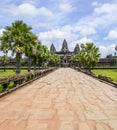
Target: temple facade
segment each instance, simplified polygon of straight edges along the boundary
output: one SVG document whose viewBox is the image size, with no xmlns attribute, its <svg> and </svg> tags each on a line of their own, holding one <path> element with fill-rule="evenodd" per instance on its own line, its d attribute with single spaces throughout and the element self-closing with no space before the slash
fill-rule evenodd
<svg viewBox="0 0 117 130">
<path fill-rule="evenodd" d="M 60 51 L 56 51 L 56 49 L 53 43 L 52 44 L 50 48 L 50 52 L 53 54 L 58 54 L 59 55 L 61 59 L 60 66 L 63 67 L 67 67 L 71 66 L 71 56 L 74 54 L 76 54 L 80 52 L 80 48 L 78 44 L 77 43 L 74 49 L 74 51 L 69 51 L 68 45 L 66 40 L 64 38 L 63 44 L 62 42 L 62 47 Z"/>
</svg>

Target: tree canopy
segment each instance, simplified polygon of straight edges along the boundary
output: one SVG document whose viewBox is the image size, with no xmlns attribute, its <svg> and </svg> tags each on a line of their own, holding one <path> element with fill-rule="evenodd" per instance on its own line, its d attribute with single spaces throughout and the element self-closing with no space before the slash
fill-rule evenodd
<svg viewBox="0 0 117 130">
<path fill-rule="evenodd" d="M 50 64 L 50 65 L 55 66 L 59 64 L 60 62 L 60 56 L 56 54 L 52 54 L 50 58 L 50 62 L 49 60 Z"/>
<path fill-rule="evenodd" d="M 99 60 L 100 56 L 99 48 L 98 48 L 92 43 L 85 43 L 87 44 L 82 44 L 81 47 L 81 51 L 77 54 L 73 56 L 72 57 L 72 61 L 77 63 L 78 65 L 78 62 L 81 67 L 90 68 L 95 67 Z"/>
<path fill-rule="evenodd" d="M 1 44 L 0 49 L 5 53 L 6 53 L 10 50 L 11 51 L 13 56 L 15 56 L 16 64 L 16 73 L 20 73 L 20 61 L 23 53 L 27 58 L 28 56 L 28 69 L 30 72 L 31 62 L 31 58 L 33 61 L 34 65 L 34 69 L 36 69 L 36 67 L 37 61 L 43 63 L 41 62 L 45 62 L 50 59 L 49 58 L 50 53 L 46 47 L 42 45 L 41 46 L 41 42 L 38 39 L 36 35 L 31 32 L 31 30 L 32 28 L 23 22 L 24 21 L 19 20 L 12 23 L 11 26 L 7 26 L 3 32 L 3 34 L 0 38 Z"/>
</svg>

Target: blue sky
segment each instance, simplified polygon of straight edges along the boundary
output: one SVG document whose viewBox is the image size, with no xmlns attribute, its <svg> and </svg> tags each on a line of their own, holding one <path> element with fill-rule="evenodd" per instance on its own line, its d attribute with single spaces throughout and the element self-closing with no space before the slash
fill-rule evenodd
<svg viewBox="0 0 117 130">
<path fill-rule="evenodd" d="M 92 0 L 5 0 L 1 0 L 0 3 L 0 35 L 2 35 L 2 32 L 6 26 L 10 26 L 9 25 L 16 20 L 22 20 L 33 28 L 33 32 L 38 36 L 42 43 L 48 47 L 48 49 L 53 42 L 57 50 L 61 50 L 63 40 L 66 39 L 70 50 L 73 50 L 77 42 L 79 44 L 88 42 L 92 42 L 98 47 L 99 47 L 102 57 L 104 57 L 108 54 L 114 54 L 115 50 L 115 45 L 117 45 L 117 0 L 96 0 L 98 1 Z"/>
</svg>

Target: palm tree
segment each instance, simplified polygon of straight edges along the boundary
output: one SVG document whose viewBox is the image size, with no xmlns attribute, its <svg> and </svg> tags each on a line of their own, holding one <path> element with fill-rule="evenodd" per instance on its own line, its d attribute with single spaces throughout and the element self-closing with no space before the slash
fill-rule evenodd
<svg viewBox="0 0 117 130">
<path fill-rule="evenodd" d="M 25 42 L 26 40 L 27 35 L 30 33 L 31 33 L 31 27 L 27 26 L 27 24 L 23 23 L 24 22 L 19 20 L 14 22 L 13 22 L 11 26 L 7 26 L 5 29 L 1 38 L 2 47 L 8 51 L 9 50 L 13 51 L 12 52 L 12 55 L 15 55 L 16 61 L 16 73 L 20 73 L 20 60 L 23 53 L 24 53 L 26 44 L 29 44 Z"/>
<path fill-rule="evenodd" d="M 35 37 L 37 36 L 31 33 L 29 33 L 29 37 L 28 35 L 26 41 L 28 44 L 26 44 L 25 49 L 25 54 L 28 58 L 28 72 L 30 72 L 31 68 L 31 57 L 32 59 L 35 55 L 36 57 L 35 50 L 37 51 L 36 48 L 38 48 L 38 44 L 39 44 L 37 39 L 39 38 Z"/>
<path fill-rule="evenodd" d="M 38 69 L 37 68 L 37 61 L 38 61 L 41 50 L 41 44 L 38 42 L 36 42 L 36 46 L 33 48 L 32 55 L 33 58 L 34 70 Z"/>
<path fill-rule="evenodd" d="M 49 62 L 49 59 L 51 54 L 49 50 L 48 50 L 46 46 L 42 45 L 40 47 L 40 51 L 38 55 L 38 63 L 39 65 L 43 65 L 45 63 Z"/>
<path fill-rule="evenodd" d="M 99 48 L 96 47 L 96 45 L 95 47 L 93 43 L 87 43 L 84 45 L 83 43 L 81 46 L 81 50 L 80 54 L 81 58 L 81 64 L 85 67 L 89 69 L 90 72 L 90 68 L 95 67 L 98 62 L 100 57 Z"/>
</svg>

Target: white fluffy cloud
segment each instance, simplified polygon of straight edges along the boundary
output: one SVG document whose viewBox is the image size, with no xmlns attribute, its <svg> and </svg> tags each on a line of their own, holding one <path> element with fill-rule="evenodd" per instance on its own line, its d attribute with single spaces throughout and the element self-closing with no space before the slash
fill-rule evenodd
<svg viewBox="0 0 117 130">
<path fill-rule="evenodd" d="M 114 12 L 117 12 L 117 4 L 106 3 L 104 4 L 98 3 L 97 2 L 98 6 L 95 6 L 94 10 L 92 14 L 93 15 L 90 15 L 86 17 L 81 18 L 78 23 L 80 25 L 85 25 L 89 27 L 95 28 L 97 30 L 101 30 L 105 29 L 105 28 L 117 23 L 117 13 Z M 96 5 L 96 3 L 92 3 L 95 5 Z"/>
<path fill-rule="evenodd" d="M 39 38 L 42 42 L 43 43 L 49 47 L 50 47 L 50 43 L 53 42 L 60 43 L 65 39 L 69 42 L 73 41 L 77 39 L 77 35 L 73 33 L 72 34 L 71 26 L 65 26 L 63 27 L 58 29 L 54 29 L 46 32 L 40 32 L 38 35 Z M 58 45 L 59 50 L 60 48 L 59 43 Z"/>
<path fill-rule="evenodd" d="M 70 3 L 63 3 L 59 5 L 60 10 L 64 12 L 70 12 L 74 9 Z"/>
<path fill-rule="evenodd" d="M 0 36 L 2 36 L 2 34 L 5 29 L 0 29 Z"/>
<path fill-rule="evenodd" d="M 74 47 L 77 45 L 75 44 L 79 44 L 79 47 L 83 42 L 83 44 L 91 42 L 92 44 L 93 40 L 92 39 L 85 37 L 82 38 L 78 40 L 72 41 L 69 45 L 70 50 L 74 50 Z"/>
<path fill-rule="evenodd" d="M 84 37 L 91 34 L 95 34 L 96 32 L 95 28 L 89 26 L 83 25 L 75 25 L 74 29 L 73 30 L 80 33 L 81 37 Z"/>
<path fill-rule="evenodd" d="M 32 16 L 42 15 L 45 16 L 53 17 L 53 13 L 48 9 L 47 8 L 42 6 L 43 7 L 38 8 L 33 5 L 34 4 L 28 3 L 22 3 L 24 4 L 20 4 L 19 6 L 14 5 L 10 6 L 7 10 L 8 11 L 14 15 L 16 15 L 17 17 L 17 15 Z"/>
<path fill-rule="evenodd" d="M 39 38 L 42 42 L 43 43 L 48 46 L 49 49 L 51 43 L 52 41 L 55 45 L 56 44 L 58 50 L 60 49 L 63 41 L 65 39 L 67 40 L 68 44 L 70 50 L 73 50 L 77 42 L 79 44 L 83 43 L 92 42 L 93 42 L 93 40 L 86 37 L 82 37 L 79 41 L 78 39 L 79 35 L 80 34 L 73 32 L 73 27 L 69 25 L 65 25 L 67 26 L 63 26 L 62 28 L 50 30 L 51 31 L 43 32 L 39 33 L 38 36 Z"/>
<path fill-rule="evenodd" d="M 51 31 L 44 32 L 40 32 L 39 34 L 39 38 L 43 40 L 46 39 L 47 40 L 51 40 L 56 39 L 57 40 L 66 38 L 67 39 L 71 39 L 72 40 L 77 38 L 76 33 L 75 35 L 72 31 L 72 27 L 69 25 L 67 25 L 60 28 L 56 29 L 49 30 Z"/>
<path fill-rule="evenodd" d="M 103 45 L 99 46 L 99 47 L 101 54 L 102 57 L 106 57 L 106 55 L 110 54 L 114 54 L 115 50 L 115 46 L 117 46 L 115 44 L 112 44 L 108 45 L 103 46 L 105 45 Z"/>
<path fill-rule="evenodd" d="M 115 40 L 117 39 L 117 30 L 110 30 L 110 31 L 106 39 Z"/>
<path fill-rule="evenodd" d="M 97 8 L 95 8 L 94 12 L 97 14 L 105 14 L 103 13 L 111 14 L 115 14 L 113 13 L 117 12 L 117 4 L 111 4 L 107 3 L 105 4 L 104 4 L 101 6 Z"/>
<path fill-rule="evenodd" d="M 97 1 L 94 1 L 92 4 L 92 6 L 98 7 L 102 5 L 102 4 Z"/>
</svg>

